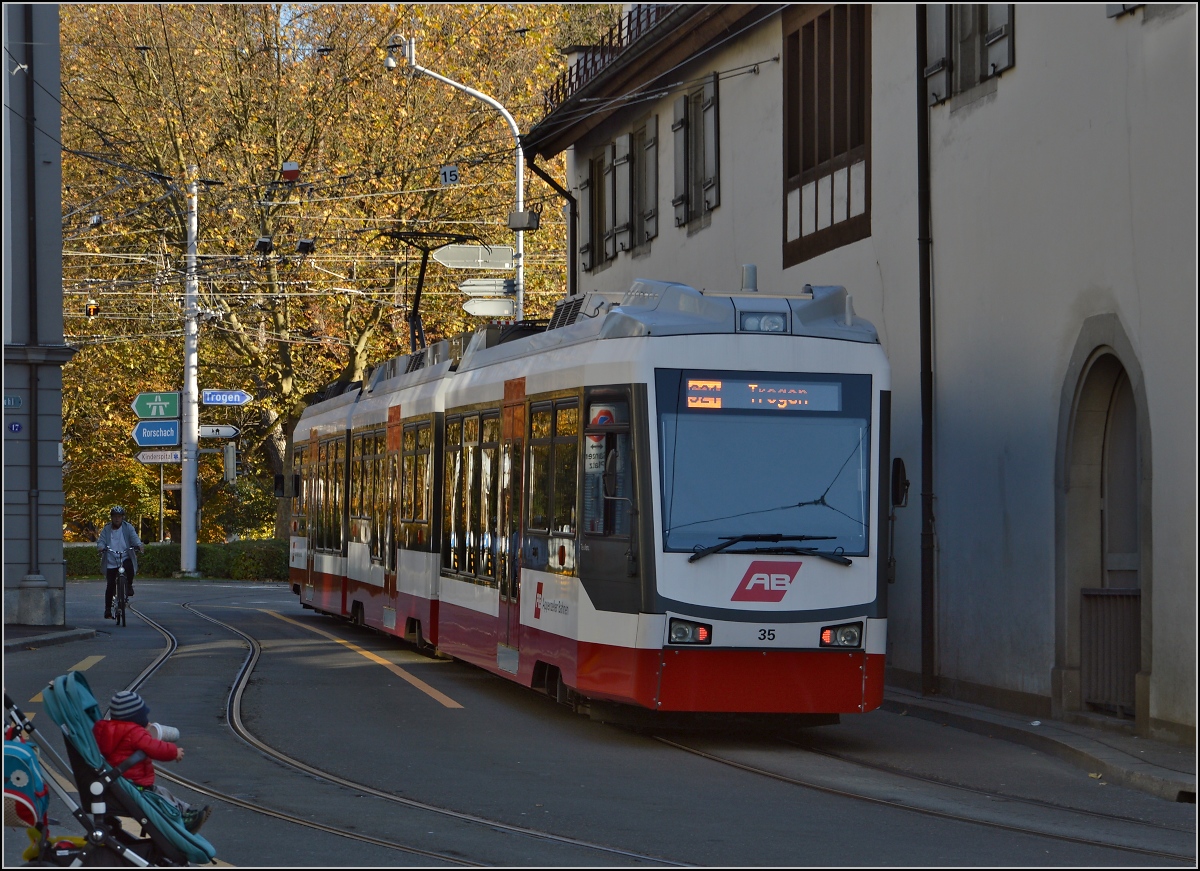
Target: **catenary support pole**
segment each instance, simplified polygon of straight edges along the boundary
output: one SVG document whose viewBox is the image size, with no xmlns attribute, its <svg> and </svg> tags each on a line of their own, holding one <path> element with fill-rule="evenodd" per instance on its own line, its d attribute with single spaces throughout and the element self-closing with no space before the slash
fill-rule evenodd
<svg viewBox="0 0 1200 871">
<path fill-rule="evenodd" d="M 188 168 L 187 193 L 187 249 L 184 312 L 184 382 L 182 400 L 182 474 L 181 497 L 181 572 L 193 574 L 196 570 L 197 539 L 199 526 L 198 449 L 198 292 L 196 268 L 198 225 L 198 167 L 192 165 Z"/>
</svg>

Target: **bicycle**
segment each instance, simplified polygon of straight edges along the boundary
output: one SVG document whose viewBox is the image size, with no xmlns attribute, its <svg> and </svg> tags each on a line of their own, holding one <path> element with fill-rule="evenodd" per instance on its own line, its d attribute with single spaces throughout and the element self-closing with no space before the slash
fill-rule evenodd
<svg viewBox="0 0 1200 871">
<path fill-rule="evenodd" d="M 128 550 L 113 550 L 106 548 L 115 554 L 119 562 L 116 587 L 112 613 L 117 626 L 126 626 L 126 609 L 128 600 L 127 591 L 127 575 L 125 565 Z"/>
</svg>

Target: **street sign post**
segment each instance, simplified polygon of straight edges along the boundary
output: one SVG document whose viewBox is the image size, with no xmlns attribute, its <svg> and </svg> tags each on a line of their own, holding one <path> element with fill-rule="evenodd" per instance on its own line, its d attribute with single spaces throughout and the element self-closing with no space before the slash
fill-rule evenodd
<svg viewBox="0 0 1200 871">
<path fill-rule="evenodd" d="M 206 405 L 241 406 L 251 401 L 252 396 L 242 390 L 228 390 L 206 389 L 202 391 L 201 402 Z"/>
<path fill-rule="evenodd" d="M 230 425 L 199 425 L 199 438 L 223 438 L 228 439 L 237 437 L 240 431 L 238 427 Z"/>
<path fill-rule="evenodd" d="M 136 458 L 140 462 L 144 464 L 157 464 L 180 463 L 182 460 L 182 452 L 178 450 L 161 450 L 159 451 L 143 451 L 138 454 Z"/>
<path fill-rule="evenodd" d="M 476 297 L 493 297 L 512 296 L 515 292 L 515 283 L 514 279 L 494 278 L 483 278 L 479 279 L 470 279 L 459 283 L 458 288 L 462 293 Z"/>
<path fill-rule="evenodd" d="M 452 244 L 437 249 L 431 254 L 434 260 L 450 268 L 467 269 L 512 269 L 514 262 L 514 249 L 510 246 L 492 246 Z"/>
<path fill-rule="evenodd" d="M 178 418 L 180 414 L 180 394 L 176 392 L 150 392 L 139 394 L 130 405 L 140 419 L 165 419 Z"/>
<path fill-rule="evenodd" d="M 156 420 L 152 421 L 140 421 L 133 429 L 131 436 L 140 447 L 168 447 L 180 444 L 180 422 L 176 420 Z"/>
<path fill-rule="evenodd" d="M 508 318 L 513 316 L 515 311 L 515 300 L 507 297 L 494 298 L 490 297 L 486 298 L 472 298 L 463 304 L 464 309 L 471 315 L 501 318 Z"/>
</svg>

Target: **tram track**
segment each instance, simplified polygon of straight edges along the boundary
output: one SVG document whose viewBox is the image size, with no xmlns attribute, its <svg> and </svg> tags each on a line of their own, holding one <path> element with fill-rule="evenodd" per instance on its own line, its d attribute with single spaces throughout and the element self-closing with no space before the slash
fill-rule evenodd
<svg viewBox="0 0 1200 871">
<path fill-rule="evenodd" d="M 625 860 L 670 867 L 694 867 L 686 863 L 505 822 L 402 796 L 318 768 L 288 755 L 261 740 L 248 729 L 242 718 L 242 700 L 262 651 L 259 641 L 234 626 L 203 613 L 187 602 L 181 606 L 193 615 L 220 627 L 244 640 L 250 649 L 233 684 L 226 704 L 226 720 L 235 735 L 268 758 L 297 772 L 389 802 L 506 834 L 522 836 L 544 842 L 606 854 Z M 325 825 L 277 811 L 270 810 L 171 774 L 169 779 L 189 788 L 231 804 L 311 828 L 359 841 L 429 858 L 433 858 L 459 865 L 475 866 L 479 864 L 460 857 L 373 838 L 356 832 Z M 139 679 L 139 683 L 166 661 L 163 657 L 153 669 L 148 668 Z M 169 636 L 169 630 L 147 619 L 157 630 Z"/>
<path fill-rule="evenodd" d="M 844 798 L 957 822 L 972 824 L 1014 833 L 1093 847 L 1112 849 L 1156 858 L 1178 861 L 1195 866 L 1195 856 L 1059 833 L 925 807 L 834 787 L 811 780 L 805 780 L 725 757 L 655 734 L 654 740 L 683 752 L 726 766 L 793 785 Z M 1003 801 L 1013 800 L 1010 796 L 966 788 L 982 796 Z M 1096 814 L 1092 812 L 1059 806 L 1054 809 L 1067 813 L 1080 813 L 1091 816 Z M 1114 815 L 1098 814 L 1127 823 L 1143 824 L 1143 821 L 1123 818 Z M 925 780 L 941 787 L 948 787 L 953 785 L 918 776 L 912 779 Z M 834 754 L 822 754 L 849 764 L 858 764 L 857 760 L 845 759 Z M 1172 827 L 1159 827 L 1185 832 Z M 888 773 L 903 774 L 888 770 L 884 769 Z M 801 746 L 786 741 L 791 746 Z"/>
<path fill-rule="evenodd" d="M 250 802 L 232 795 L 195 782 L 172 772 L 158 769 L 158 776 L 213 799 L 278 820 L 366 844 L 385 848 L 428 859 L 434 859 L 466 867 L 485 867 L 481 864 L 458 857 L 423 849 L 325 824 Z M 136 691 L 157 671 L 167 662 L 178 648 L 178 638 L 163 625 L 137 610 L 130 609 L 135 615 L 157 631 L 167 640 L 167 646 L 129 685 L 127 689 Z M 205 619 L 210 619 L 185 604 L 186 609 Z M 244 664 L 238 678 L 249 677 Z"/>
</svg>

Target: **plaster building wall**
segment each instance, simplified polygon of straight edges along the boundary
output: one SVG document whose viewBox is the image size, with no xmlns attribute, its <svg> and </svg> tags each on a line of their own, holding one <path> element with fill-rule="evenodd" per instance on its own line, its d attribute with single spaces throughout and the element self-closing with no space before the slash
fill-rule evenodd
<svg viewBox="0 0 1200 871">
<path fill-rule="evenodd" d="M 8 67 L 4 76 L 3 170 L 4 439 L 4 623 L 63 625 L 65 621 L 65 593 L 62 545 L 61 368 L 74 352 L 63 344 L 60 109 L 59 98 L 59 30 L 57 5 L 6 4 L 3 9 L 3 39 Z"/>
<path fill-rule="evenodd" d="M 1193 6 L 1149 6 L 1113 19 L 1103 6 L 1018 6 L 1014 12 L 1015 66 L 929 111 L 934 319 L 937 667 L 944 692 L 1032 712 L 1080 710 L 1080 588 L 1103 586 L 1098 521 L 1079 512 L 1101 478 L 1077 465 L 1087 449 L 1099 456 L 1106 433 L 1085 427 L 1089 366 L 1105 358 L 1129 376 L 1137 418 L 1139 572 L 1142 601 L 1137 713 L 1139 728 L 1195 736 L 1196 570 L 1196 24 Z M 670 128 L 674 93 L 617 113 L 577 142 L 568 161 L 569 181 L 577 187 L 584 159 L 652 112 L 658 112 L 659 233 L 645 253 L 625 253 L 581 277 L 581 289 L 623 290 L 638 276 L 736 291 L 742 263 L 756 263 L 761 290 L 824 282 L 848 287 L 858 314 L 875 322 L 893 368 L 893 455 L 906 458 L 913 498 L 897 521 L 898 578 L 889 600 L 889 665 L 895 677 L 920 673 L 920 345 L 917 220 L 917 67 L 914 7 L 879 5 L 871 7 L 871 235 L 786 269 L 782 257 L 782 64 L 768 60 L 780 54 L 784 28 L 778 14 L 671 72 L 670 81 L 682 81 L 758 63 L 758 73 L 723 78 L 720 84 L 721 202 L 708 225 L 689 233 L 672 221 L 673 153 Z"/>
<path fill-rule="evenodd" d="M 1088 318 L 1111 315 L 1129 341 L 1121 363 L 1144 380 L 1134 388 L 1144 421 L 1139 430 L 1143 498 L 1141 555 L 1143 671 L 1148 673 L 1150 718 L 1194 725 L 1195 693 L 1195 198 L 1195 9 L 1107 18 L 1103 7 L 1019 6 L 1016 24 L 1016 65 L 998 80 L 931 110 L 933 229 L 936 321 L 938 530 L 939 534 L 939 671 L 947 677 L 1051 697 L 1056 635 L 1076 632 L 1077 612 L 1056 621 L 1056 547 L 1070 563 L 1101 540 L 1056 542 L 1055 505 L 1067 486 L 1055 476 L 1064 390 L 1074 393 L 1070 360 Z M 1059 652 L 1059 668 L 1078 669 L 1078 652 Z M 1058 607 L 1074 612 L 1077 590 L 1068 590 Z M 1097 571 L 1084 585 L 1101 586 Z"/>
</svg>

